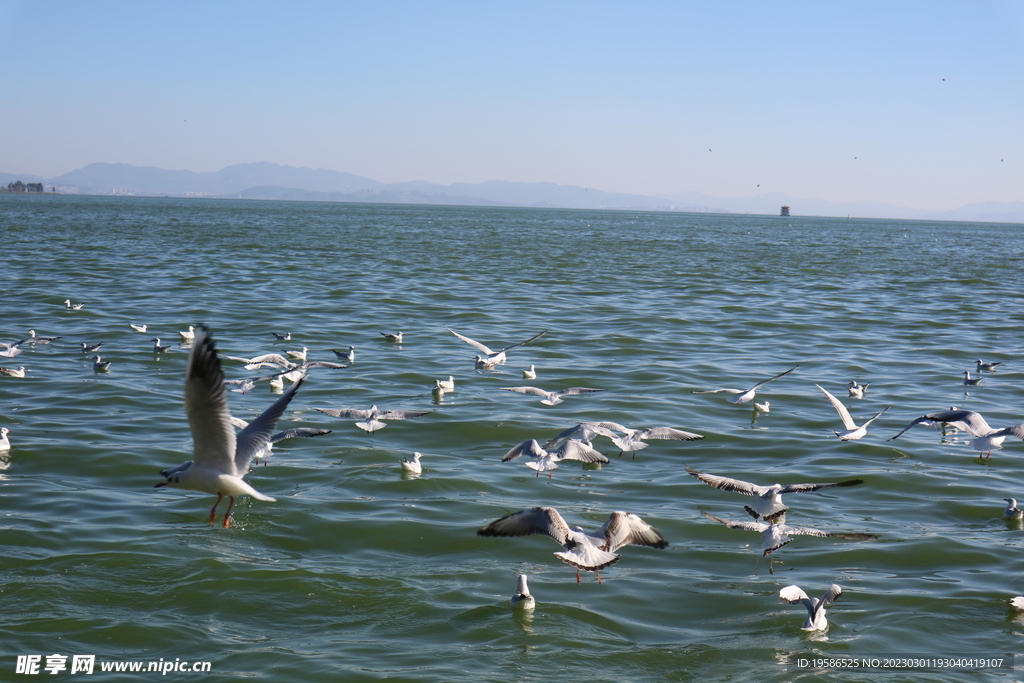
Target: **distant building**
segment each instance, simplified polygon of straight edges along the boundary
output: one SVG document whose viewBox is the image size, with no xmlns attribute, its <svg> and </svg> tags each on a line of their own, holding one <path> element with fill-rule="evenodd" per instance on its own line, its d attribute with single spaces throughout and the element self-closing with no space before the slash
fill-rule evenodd
<svg viewBox="0 0 1024 683">
<path fill-rule="evenodd" d="M 786 217 L 790 216 L 790 207 L 786 205 L 782 205 L 784 206 L 781 206 L 780 216 L 782 216 Z"/>
</svg>

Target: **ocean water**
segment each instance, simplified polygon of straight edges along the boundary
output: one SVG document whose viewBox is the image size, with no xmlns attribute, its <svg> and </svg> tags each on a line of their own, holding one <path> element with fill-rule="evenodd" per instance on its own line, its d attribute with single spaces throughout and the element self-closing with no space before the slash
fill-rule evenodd
<svg viewBox="0 0 1024 683">
<path fill-rule="evenodd" d="M 26 379 L 0 377 L 0 425 L 12 429 L 10 454 L 0 457 L 0 680 L 35 680 L 15 673 L 19 656 L 95 655 L 97 680 L 141 680 L 142 674 L 99 672 L 100 662 L 210 662 L 210 673 L 170 672 L 169 680 L 442 681 L 964 680 L 964 672 L 827 670 L 799 667 L 800 657 L 1012 656 L 1021 649 L 1024 619 L 1007 601 L 1023 591 L 1024 530 L 1001 517 L 1005 497 L 1024 499 L 1024 444 L 1012 438 L 988 460 L 980 460 L 962 438 L 922 427 L 886 442 L 915 417 L 954 405 L 979 411 L 996 427 L 1022 422 L 1022 226 L 820 218 L 128 198 L 2 196 L 0 230 L 4 254 L 0 341 L 36 334 L 63 337 L 0 364 L 28 368 Z M 206 323 L 222 353 L 244 357 L 307 346 L 313 359 L 335 360 L 330 350 L 356 346 L 356 362 L 344 370 L 314 370 L 281 424 L 332 429 L 326 436 L 284 442 L 246 480 L 277 503 L 239 498 L 230 530 L 207 523 L 212 495 L 157 487 L 158 471 L 191 458 L 191 437 L 183 409 L 184 348 L 176 331 Z M 510 512 L 539 505 L 556 507 L 569 523 L 596 530 L 614 509 L 637 513 L 663 533 L 668 549 L 627 546 L 599 583 L 586 571 L 580 585 L 548 537 L 483 538 L 475 530 Z M 700 514 L 745 520 L 742 497 L 704 485 L 688 475 L 683 467 L 764 484 L 865 479 L 865 485 L 787 496 L 788 524 L 879 535 L 871 541 L 799 536 L 776 553 L 772 574 L 756 533 L 724 527 Z M 594 443 L 612 462 L 601 466 L 564 461 L 549 479 L 501 456 L 522 439 L 544 440 L 582 420 L 611 420 L 635 427 L 668 425 L 705 435 L 696 442 L 653 441 L 632 460 L 602 437 Z M 779 588 L 795 583 L 817 597 L 834 581 L 844 587 L 826 633 L 803 632 L 804 607 L 779 602 Z M 370 434 L 314 409 L 371 406 L 432 412 Z M 830 389 L 862 420 L 891 405 L 860 442 L 838 441 L 839 417 L 813 384 Z M 772 410 L 759 416 L 703 389 L 748 387 L 795 365 L 800 369 L 758 390 Z M 447 326 L 496 349 L 548 330 L 492 371 L 474 368 L 476 350 L 449 334 Z M 552 407 L 502 388 L 523 385 L 602 388 Z M 228 395 L 233 414 L 252 419 L 276 398 L 263 382 L 250 393 Z M 507 606 L 519 573 L 527 573 L 539 606 L 530 615 Z M 961 374 L 979 359 L 1004 362 L 977 387 L 964 387 Z M 78 342 L 102 342 L 110 373 L 94 373 Z M 399 459 L 423 452 L 423 475 L 402 476 Z M 435 403 L 432 382 L 452 375 L 458 388 Z M 972 680 L 1014 680 L 1012 668 L 972 673 Z M 851 379 L 872 385 L 863 401 L 845 396 Z M 239 362 L 223 361 L 229 379 L 249 376 Z M 152 352 L 154 335 L 173 346 L 166 355 Z M 535 363 L 539 378 L 523 381 L 520 369 Z M 404 343 L 388 343 L 379 333 L 399 331 Z M 64 298 L 87 305 L 67 312 Z"/>
</svg>

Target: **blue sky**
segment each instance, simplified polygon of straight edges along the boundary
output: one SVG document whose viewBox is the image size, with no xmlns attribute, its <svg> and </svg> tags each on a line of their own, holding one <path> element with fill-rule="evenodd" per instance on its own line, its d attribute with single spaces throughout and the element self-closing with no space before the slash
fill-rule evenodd
<svg viewBox="0 0 1024 683">
<path fill-rule="evenodd" d="M 7 131 L 0 146 L 0 171 L 52 177 L 96 161 L 208 172 L 236 163 L 259 161 L 344 171 L 382 181 L 478 182 L 492 179 L 567 184 L 649 195 L 696 191 L 719 197 L 780 193 L 840 201 L 879 201 L 937 211 L 975 202 L 1024 200 L 1024 2 L 541 2 L 320 2 L 34 3 L 0 0 L 0 117 Z"/>
</svg>

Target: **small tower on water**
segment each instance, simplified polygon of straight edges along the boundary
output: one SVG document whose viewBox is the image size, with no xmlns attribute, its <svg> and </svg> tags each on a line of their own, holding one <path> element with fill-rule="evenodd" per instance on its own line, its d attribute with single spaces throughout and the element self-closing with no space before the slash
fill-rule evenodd
<svg viewBox="0 0 1024 683">
<path fill-rule="evenodd" d="M 784 206 L 781 206 L 780 216 L 782 216 L 786 217 L 790 216 L 790 207 L 786 205 L 782 205 Z"/>
</svg>

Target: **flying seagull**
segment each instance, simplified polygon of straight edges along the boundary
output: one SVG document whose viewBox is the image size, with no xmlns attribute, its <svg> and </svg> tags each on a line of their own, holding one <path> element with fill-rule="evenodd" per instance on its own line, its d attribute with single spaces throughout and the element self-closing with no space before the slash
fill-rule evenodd
<svg viewBox="0 0 1024 683">
<path fill-rule="evenodd" d="M 748 390 L 730 389 L 726 388 L 706 391 L 692 391 L 691 393 L 699 394 L 714 393 L 728 393 L 737 395 L 733 398 L 729 399 L 733 404 L 742 404 L 751 401 L 754 397 L 757 389 L 766 384 L 790 373 L 801 366 L 797 365 L 790 369 L 768 379 L 758 383 Z"/>
<path fill-rule="evenodd" d="M 991 451 L 1003 448 L 1001 444 L 1008 435 L 1024 440 L 1024 423 L 999 429 L 992 428 L 979 413 L 968 410 L 952 410 L 940 411 L 924 415 L 915 420 L 888 441 L 894 440 L 913 427 L 919 424 L 925 424 L 930 426 L 936 423 L 947 423 L 956 428 L 967 432 L 976 438 L 968 442 L 969 447 L 983 454 L 987 453 L 987 459 L 991 458 Z"/>
<path fill-rule="evenodd" d="M 357 419 L 356 426 L 370 433 L 380 430 L 387 426 L 382 420 L 401 420 L 418 417 L 428 414 L 430 411 L 380 410 L 374 404 L 369 410 L 357 409 L 325 409 L 315 408 L 320 412 L 333 417 Z"/>
<path fill-rule="evenodd" d="M 842 441 L 858 440 L 866 436 L 868 426 L 888 410 L 892 406 L 887 406 L 880 412 L 859 426 L 853 420 L 847 408 L 842 402 L 829 392 L 816 383 L 815 385 L 826 397 L 838 413 L 845 427 L 845 431 L 833 431 Z"/>
<path fill-rule="evenodd" d="M 795 585 L 786 586 L 779 591 L 780 600 L 791 604 L 802 603 L 807 610 L 808 615 L 801 629 L 809 631 L 818 630 L 825 631 L 828 627 L 825 607 L 837 601 L 842 592 L 841 586 L 833 583 L 826 592 L 819 598 L 811 598 L 801 589 Z"/>
<path fill-rule="evenodd" d="M 535 462 L 526 462 L 526 466 L 536 470 L 538 477 L 541 471 L 548 471 L 550 479 L 552 470 L 558 467 L 556 463 L 562 460 L 576 460 L 592 463 L 609 463 L 608 458 L 587 444 L 576 440 L 568 440 L 555 450 L 549 450 L 540 446 L 536 440 L 530 439 L 517 444 L 502 457 L 502 462 L 507 462 L 524 455 L 530 457 L 535 458 Z"/>
<path fill-rule="evenodd" d="M 524 341 L 510 345 L 498 351 L 494 351 L 483 344 L 458 333 L 450 328 L 445 328 L 457 337 L 480 351 L 485 355 L 476 357 L 477 364 L 486 367 L 492 367 L 498 364 L 504 364 L 506 361 L 506 352 L 514 348 L 525 345 L 532 342 L 546 334 L 546 330 Z"/>
<path fill-rule="evenodd" d="M 223 527 L 228 528 L 235 497 L 242 494 L 273 503 L 274 498 L 258 492 L 243 479 L 248 471 L 251 460 L 266 450 L 278 421 L 302 383 L 298 382 L 236 436 L 229 411 L 222 368 L 213 342 L 208 330 L 201 326 L 196 332 L 195 340 L 186 365 L 185 384 L 185 409 L 193 436 L 194 448 L 193 459 L 178 466 L 160 471 L 165 480 L 155 485 L 201 491 L 219 495 L 210 513 L 210 524 L 216 520 L 216 510 L 224 496 L 229 496 L 229 505 L 224 517 Z"/>
<path fill-rule="evenodd" d="M 522 394 L 535 395 L 543 397 L 540 403 L 552 406 L 557 405 L 563 402 L 562 396 L 570 396 L 603 391 L 603 389 L 597 389 L 582 387 L 572 387 L 556 391 L 549 392 L 539 388 L 527 386 L 519 387 L 508 387 L 501 389 Z"/>
<path fill-rule="evenodd" d="M 595 572 L 598 582 L 602 583 L 599 571 L 617 562 L 621 557 L 614 552 L 627 544 L 643 545 L 661 549 L 667 547 L 668 543 L 659 531 L 634 514 L 620 511 L 613 512 L 598 532 L 593 534 L 587 533 L 579 526 L 570 528 L 554 507 L 535 507 L 513 513 L 494 521 L 476 532 L 481 536 L 522 536 L 536 534 L 547 535 L 561 545 L 564 551 L 554 553 L 556 557 L 576 568 L 577 583 L 581 583 L 580 570 Z"/>
<path fill-rule="evenodd" d="M 836 487 L 845 487 L 863 484 L 865 480 L 855 479 L 831 483 L 809 483 L 785 485 L 775 484 L 768 486 L 762 486 L 739 480 L 699 472 L 686 465 L 686 471 L 695 478 L 718 489 L 755 497 L 750 506 L 745 504 L 744 509 L 756 520 L 760 518 L 776 518 L 788 509 L 783 503 L 781 497 L 784 494 L 816 491 L 823 488 Z"/>
</svg>

